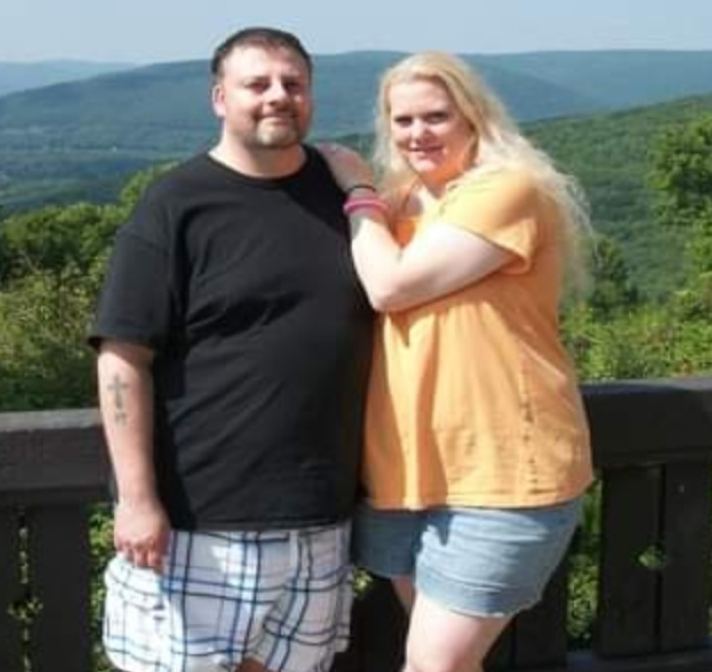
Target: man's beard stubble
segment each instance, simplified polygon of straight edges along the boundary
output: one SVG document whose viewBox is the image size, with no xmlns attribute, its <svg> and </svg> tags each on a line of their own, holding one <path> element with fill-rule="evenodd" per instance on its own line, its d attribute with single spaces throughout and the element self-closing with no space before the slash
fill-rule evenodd
<svg viewBox="0 0 712 672">
<path fill-rule="evenodd" d="M 254 139 L 254 148 L 282 150 L 291 148 L 297 145 L 301 145 L 307 135 L 309 127 L 310 119 L 302 120 L 296 115 L 288 118 L 290 123 L 286 123 L 285 118 L 277 125 L 269 123 L 259 123 L 257 127 Z"/>
</svg>

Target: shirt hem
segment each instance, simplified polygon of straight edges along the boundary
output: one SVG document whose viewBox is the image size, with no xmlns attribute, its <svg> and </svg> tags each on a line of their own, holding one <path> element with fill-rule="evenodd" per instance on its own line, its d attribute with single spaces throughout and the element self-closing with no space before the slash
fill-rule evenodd
<svg viewBox="0 0 712 672">
<path fill-rule="evenodd" d="M 509 495 L 495 496 L 487 496 L 480 494 L 476 494 L 444 497 L 440 496 L 422 497 L 417 499 L 391 499 L 368 497 L 367 502 L 371 508 L 383 510 L 397 510 L 401 509 L 414 510 L 419 510 L 442 507 L 523 508 L 545 506 L 559 504 L 577 498 L 585 492 L 593 482 L 593 476 L 579 485 L 563 491 L 548 492 L 534 495 L 518 496 Z"/>
</svg>

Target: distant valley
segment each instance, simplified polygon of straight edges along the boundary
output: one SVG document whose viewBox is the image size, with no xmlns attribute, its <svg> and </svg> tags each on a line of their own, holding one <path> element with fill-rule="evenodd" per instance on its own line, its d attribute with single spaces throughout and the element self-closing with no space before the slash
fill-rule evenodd
<svg viewBox="0 0 712 672">
<path fill-rule="evenodd" d="M 29 89 L 0 96 L 0 201 L 6 209 L 22 208 L 45 202 L 63 202 L 77 198 L 110 198 L 116 191 L 117 182 L 140 168 L 165 160 L 179 158 L 207 147 L 214 139 L 217 127 L 209 106 L 209 70 L 207 61 L 176 62 L 137 67 L 59 61 L 34 65 L 26 72 L 25 84 Z M 646 51 L 595 51 L 591 52 L 546 52 L 494 55 L 465 54 L 500 95 L 520 122 L 583 116 L 637 107 L 697 94 L 712 93 L 712 51 L 688 52 Z M 316 113 L 312 136 L 324 138 L 367 133 L 371 130 L 375 90 L 380 73 L 404 54 L 395 52 L 363 52 L 315 56 L 315 81 Z M 17 81 L 17 64 L 0 64 L 0 92 Z M 59 77 L 75 79 L 46 86 L 38 86 L 49 77 Z"/>
<path fill-rule="evenodd" d="M 41 64 L 0 64 L 0 138 L 4 146 L 49 147 L 60 144 L 78 147 L 139 148 L 185 152 L 198 149 L 213 137 L 215 125 L 209 107 L 209 70 L 207 61 L 175 62 L 138 67 L 58 61 Z M 464 54 L 509 106 L 515 117 L 522 122 L 541 119 L 589 114 L 651 104 L 695 94 L 712 93 L 712 51 L 688 52 L 648 51 L 595 51 L 591 52 L 542 52 L 494 55 Z M 380 72 L 405 54 L 397 52 L 363 52 L 315 56 L 316 136 L 325 137 L 370 131 L 375 91 Z M 20 85 L 23 79 L 27 90 L 1 94 Z"/>
<path fill-rule="evenodd" d="M 500 55 L 466 55 L 504 100 L 530 136 L 582 180 L 591 197 L 596 226 L 620 241 L 635 272 L 655 292 L 655 280 L 675 271 L 674 263 L 650 265 L 650 254 L 654 246 L 672 253 L 677 242 L 653 226 L 645 179 L 649 152 L 661 130 L 712 110 L 712 52 L 603 52 L 547 52 Z M 85 69 L 70 81 L 0 95 L 0 215 L 38 206 L 89 200 L 99 202 L 113 200 L 130 174 L 157 163 L 179 159 L 210 146 L 218 128 L 210 110 L 208 63 L 200 60 L 114 70 L 94 75 Z M 382 70 L 404 54 L 393 52 L 358 52 L 315 57 L 315 92 L 317 111 L 312 138 L 339 138 L 362 148 L 369 140 L 377 80 Z M 0 63 L 0 93 L 6 85 L 4 64 Z"/>
</svg>

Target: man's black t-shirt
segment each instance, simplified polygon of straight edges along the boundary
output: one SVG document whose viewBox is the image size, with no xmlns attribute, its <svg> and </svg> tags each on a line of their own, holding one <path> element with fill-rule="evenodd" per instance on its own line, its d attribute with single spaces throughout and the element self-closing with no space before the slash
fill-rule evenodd
<svg viewBox="0 0 712 672">
<path fill-rule="evenodd" d="M 347 222 L 342 212 L 343 196 L 320 156 L 307 147 L 307 161 L 295 175 L 278 179 L 257 179 L 241 175 L 203 154 L 164 175 L 148 189 L 131 218 L 118 232 L 90 340 L 95 346 L 104 338 L 148 345 L 157 352 L 153 366 L 155 406 L 154 454 L 159 493 L 175 529 L 239 529 L 293 527 L 334 522 L 350 515 L 356 494 L 366 388 L 370 360 L 372 314 L 352 266 Z"/>
</svg>

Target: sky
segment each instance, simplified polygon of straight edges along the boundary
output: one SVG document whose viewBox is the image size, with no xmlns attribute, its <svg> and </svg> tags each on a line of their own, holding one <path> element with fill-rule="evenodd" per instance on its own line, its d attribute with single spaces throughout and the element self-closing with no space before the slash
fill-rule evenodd
<svg viewBox="0 0 712 672">
<path fill-rule="evenodd" d="M 208 58 L 214 47 L 236 29 L 251 25 L 270 25 L 295 32 L 313 54 L 324 54 L 363 50 L 415 51 L 433 49 L 465 53 L 508 53 L 551 50 L 629 49 L 712 50 L 712 0 L 261 0 L 14 0 L 0 1 L 0 61 L 25 62 L 64 59 L 142 64 Z"/>
</svg>

